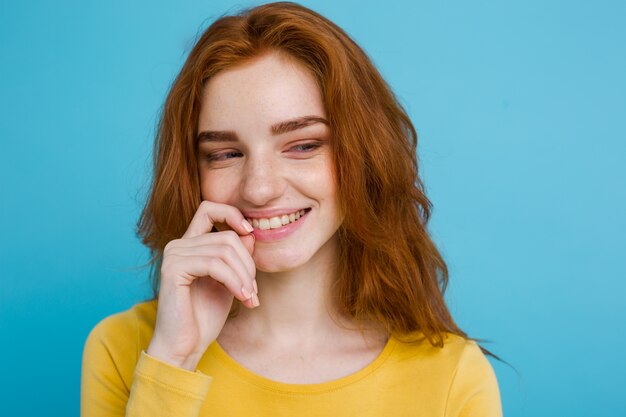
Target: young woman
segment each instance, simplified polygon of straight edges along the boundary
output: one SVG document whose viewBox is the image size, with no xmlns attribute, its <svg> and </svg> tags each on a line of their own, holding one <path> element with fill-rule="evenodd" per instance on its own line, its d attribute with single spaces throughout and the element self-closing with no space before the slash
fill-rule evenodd
<svg viewBox="0 0 626 417">
<path fill-rule="evenodd" d="M 312 11 L 292 3 L 273 3 L 217 20 L 196 43 L 166 100 L 155 148 L 155 171 L 151 192 L 139 223 L 139 233 L 155 257 L 155 299 L 104 320 L 92 331 L 86 343 L 83 361 L 81 416 L 129 416 L 501 416 L 497 379 L 480 348 L 456 326 L 443 300 L 448 270 L 426 230 L 430 207 L 417 172 L 415 131 L 408 117 L 363 51 L 339 27 Z"/>
</svg>

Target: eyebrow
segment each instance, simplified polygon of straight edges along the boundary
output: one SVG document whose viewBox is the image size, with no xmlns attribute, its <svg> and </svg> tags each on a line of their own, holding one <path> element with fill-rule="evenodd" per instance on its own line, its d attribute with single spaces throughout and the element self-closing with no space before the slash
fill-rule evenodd
<svg viewBox="0 0 626 417">
<path fill-rule="evenodd" d="M 277 123 L 271 126 L 270 130 L 272 135 L 276 136 L 297 130 L 314 124 L 321 123 L 329 125 L 328 121 L 324 118 L 319 116 L 304 116 Z M 201 131 L 196 138 L 197 143 L 212 142 L 230 142 L 238 140 L 237 134 L 232 131 Z"/>
</svg>

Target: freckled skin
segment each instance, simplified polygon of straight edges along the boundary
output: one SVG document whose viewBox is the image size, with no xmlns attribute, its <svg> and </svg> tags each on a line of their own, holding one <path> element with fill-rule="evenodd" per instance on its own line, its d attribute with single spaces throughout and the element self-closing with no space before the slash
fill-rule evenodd
<svg viewBox="0 0 626 417">
<path fill-rule="evenodd" d="M 199 148 L 199 160 L 202 198 L 206 200 L 232 205 L 243 211 L 283 208 L 311 209 L 305 221 L 297 231 L 281 240 L 269 242 L 256 241 L 253 258 L 259 271 L 276 272 L 305 268 L 312 262 L 332 261 L 336 253 L 336 233 L 342 218 L 339 212 L 330 148 L 331 133 L 327 125 L 318 123 L 280 135 L 273 135 L 270 128 L 273 124 L 304 116 L 317 116 L 326 118 L 321 93 L 313 76 L 303 67 L 288 58 L 274 53 L 265 55 L 243 65 L 217 74 L 205 85 L 197 131 L 233 131 L 238 141 L 202 143 Z M 314 147 L 294 147 L 310 140 L 320 146 Z M 210 162 L 205 158 L 207 154 L 219 156 Z"/>
</svg>

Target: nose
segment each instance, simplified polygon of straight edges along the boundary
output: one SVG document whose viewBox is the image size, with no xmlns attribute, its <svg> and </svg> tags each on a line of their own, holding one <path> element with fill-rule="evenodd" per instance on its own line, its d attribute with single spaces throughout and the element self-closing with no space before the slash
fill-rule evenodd
<svg viewBox="0 0 626 417">
<path fill-rule="evenodd" d="M 243 199 L 257 206 L 262 206 L 266 205 L 283 194 L 286 186 L 286 182 L 280 171 L 278 162 L 268 155 L 248 155 L 246 158 L 240 192 Z"/>
</svg>

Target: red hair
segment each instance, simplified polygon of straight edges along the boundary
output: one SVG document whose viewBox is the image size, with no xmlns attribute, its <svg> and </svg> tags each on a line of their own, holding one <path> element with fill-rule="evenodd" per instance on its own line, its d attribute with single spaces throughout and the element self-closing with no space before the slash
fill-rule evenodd
<svg viewBox="0 0 626 417">
<path fill-rule="evenodd" d="M 408 337 L 422 333 L 433 345 L 442 346 L 445 332 L 467 337 L 453 321 L 443 297 L 448 279 L 446 264 L 429 235 L 426 226 L 430 215 L 431 205 L 418 174 L 416 131 L 406 113 L 366 54 L 341 28 L 313 11 L 293 3 L 283 2 L 259 6 L 239 14 L 218 19 L 200 37 L 172 86 L 164 107 L 154 148 L 154 175 L 149 197 L 138 223 L 138 233 L 152 252 L 153 287 L 156 298 L 159 282 L 158 270 L 165 244 L 183 235 L 201 200 L 195 141 L 203 86 L 215 74 L 270 51 L 278 51 L 294 59 L 312 72 L 319 83 L 330 125 L 339 199 L 345 218 L 339 230 L 340 246 L 335 295 L 344 312 L 358 321 L 379 323 L 391 334 Z"/>
</svg>

